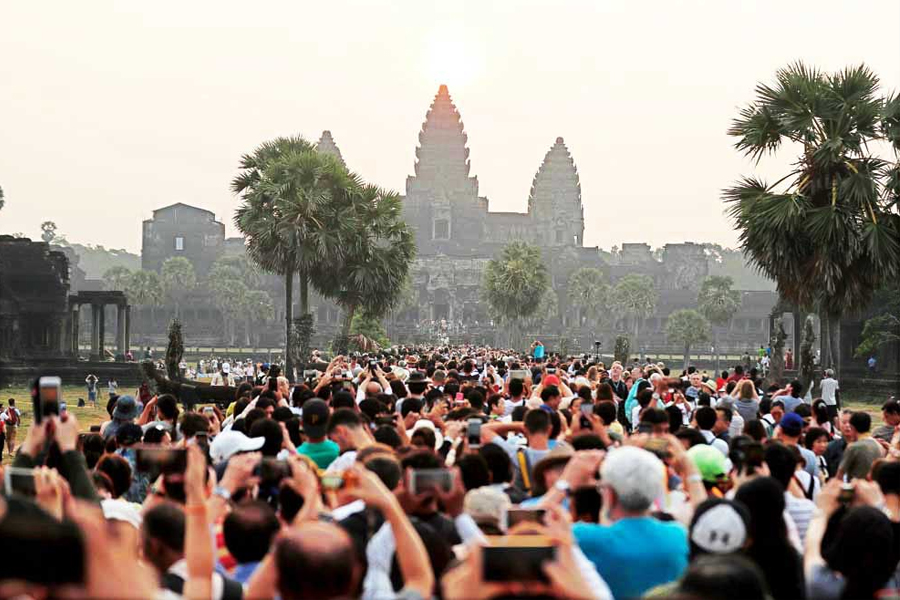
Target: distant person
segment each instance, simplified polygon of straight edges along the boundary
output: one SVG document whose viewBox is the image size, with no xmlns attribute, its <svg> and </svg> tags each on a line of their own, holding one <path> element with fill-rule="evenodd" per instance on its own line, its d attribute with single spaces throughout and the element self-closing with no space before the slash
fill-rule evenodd
<svg viewBox="0 0 900 600">
<path fill-rule="evenodd" d="M 539 340 L 535 340 L 531 346 L 532 350 L 533 358 L 537 361 L 543 360 L 545 353 L 545 349 L 543 344 Z"/>
<path fill-rule="evenodd" d="M 877 365 L 877 361 L 874 355 L 873 355 L 871 356 L 870 356 L 867 362 L 868 370 L 870 374 L 875 374 Z"/>
<path fill-rule="evenodd" d="M 824 371 L 824 377 L 820 383 L 821 389 L 821 396 L 827 408 L 829 419 L 832 423 L 837 416 L 839 408 L 838 399 L 839 383 L 834 377 L 834 372 L 831 368 Z"/>
<path fill-rule="evenodd" d="M 21 413 L 16 407 L 16 402 L 14 398 L 8 398 L 8 408 L 0 414 L 0 418 L 4 423 L 6 442 L 10 456 L 14 456 L 17 429 L 21 419 Z M 2 455 L 2 446 L 0 446 L 0 455 Z"/>
<path fill-rule="evenodd" d="M 97 390 L 99 379 L 96 375 L 90 374 L 86 377 L 85 381 L 88 395 L 88 399 L 92 406 L 92 409 L 96 407 L 97 394 Z"/>
<path fill-rule="evenodd" d="M 785 362 L 784 362 L 786 370 L 793 370 L 794 366 L 794 359 L 792 350 L 788 349 L 785 355 Z"/>
<path fill-rule="evenodd" d="M 117 381 L 116 381 L 115 377 L 111 377 L 108 382 L 108 394 L 110 399 L 117 395 L 118 385 Z"/>
</svg>

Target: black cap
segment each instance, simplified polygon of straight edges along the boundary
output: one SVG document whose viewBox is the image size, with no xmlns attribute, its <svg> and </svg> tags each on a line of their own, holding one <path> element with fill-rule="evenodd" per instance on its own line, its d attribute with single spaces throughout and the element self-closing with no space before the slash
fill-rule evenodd
<svg viewBox="0 0 900 600">
<path fill-rule="evenodd" d="M 302 409 L 302 422 L 304 433 L 308 436 L 314 438 L 318 438 L 322 437 L 326 434 L 328 421 L 330 413 L 328 405 L 322 399 L 311 399 L 304 403 Z"/>
</svg>

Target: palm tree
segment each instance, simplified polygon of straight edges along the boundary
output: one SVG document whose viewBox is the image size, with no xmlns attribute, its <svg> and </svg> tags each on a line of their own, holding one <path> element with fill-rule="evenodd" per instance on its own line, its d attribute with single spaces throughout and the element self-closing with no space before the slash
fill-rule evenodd
<svg viewBox="0 0 900 600">
<path fill-rule="evenodd" d="M 503 248 L 500 256 L 489 261 L 483 273 L 482 292 L 495 319 L 501 324 L 508 323 L 512 325 L 510 332 L 510 345 L 518 344 L 518 338 L 521 333 L 521 321 L 533 315 L 539 307 L 539 300 L 550 287 L 550 279 L 542 259 L 540 249 L 525 242 L 512 242 Z"/>
<path fill-rule="evenodd" d="M 158 274 L 154 271 L 142 270 L 138 270 L 131 274 L 128 286 L 126 290 L 126 294 L 130 302 L 138 306 L 145 306 L 150 308 L 151 314 L 151 321 L 155 322 L 155 308 L 162 304 L 163 294 L 163 288 L 161 280 Z"/>
<path fill-rule="evenodd" d="M 381 318 L 403 297 L 404 282 L 408 279 L 410 266 L 415 256 L 416 249 L 413 232 L 402 218 L 402 204 L 398 194 L 365 184 L 349 195 L 350 205 L 347 211 L 343 211 L 345 221 L 352 227 L 349 231 L 339 231 L 337 235 L 345 254 L 344 261 L 336 267 L 329 265 L 327 272 L 320 275 L 326 283 L 321 290 L 343 309 L 341 333 L 337 345 L 338 351 L 345 353 L 351 326 L 357 309 L 362 308 L 369 317 Z"/>
<path fill-rule="evenodd" d="M 776 282 L 779 296 L 798 307 L 818 311 L 831 340 L 823 354 L 824 364 L 837 367 L 839 319 L 843 313 L 865 307 L 883 281 L 897 276 L 900 265 L 900 217 L 896 212 L 900 179 L 897 155 L 900 150 L 900 97 L 878 97 L 879 79 L 864 65 L 829 74 L 799 63 L 777 71 L 775 85 L 758 84 L 755 101 L 742 110 L 727 133 L 737 138 L 735 147 L 758 162 L 766 154 L 775 154 L 786 141 L 803 148 L 791 171 L 772 185 L 756 178 L 745 178 L 723 193 L 740 234 L 741 247 L 755 266 Z M 880 141 L 889 141 L 895 154 L 894 165 L 871 154 L 870 149 Z"/>
<path fill-rule="evenodd" d="M 196 286 L 196 277 L 193 265 L 189 260 L 183 257 L 170 257 L 163 262 L 160 272 L 160 276 L 167 296 L 175 305 L 175 317 L 179 319 L 181 303 L 189 292 Z"/>
<path fill-rule="evenodd" d="M 105 271 L 103 275 L 104 289 L 116 291 L 127 291 L 130 285 L 130 281 L 133 273 L 128 268 L 120 266 L 115 266 Z"/>
<path fill-rule="evenodd" d="M 222 263 L 220 258 L 212 267 L 207 277 L 206 286 L 211 293 L 213 303 L 222 316 L 223 326 L 223 335 L 229 339 L 229 344 L 234 347 L 236 332 L 236 321 L 244 315 L 245 302 L 249 290 L 243 279 L 239 270 L 227 263 Z"/>
<path fill-rule="evenodd" d="M 268 322 L 274 320 L 274 304 L 270 295 L 266 291 L 258 290 L 251 290 L 246 294 L 244 306 L 244 312 L 247 319 L 245 323 L 246 331 L 246 344 L 250 345 L 252 340 L 254 339 L 251 335 L 251 330 L 253 326 Z M 258 345 L 258 334 L 255 339 Z"/>
<path fill-rule="evenodd" d="M 633 348 L 639 351 L 640 347 L 638 340 L 641 322 L 653 314 L 656 307 L 658 296 L 653 279 L 649 276 L 645 275 L 630 274 L 619 280 L 614 287 L 611 294 L 611 302 L 616 311 L 632 319 L 633 329 Z"/>
<path fill-rule="evenodd" d="M 719 327 L 727 327 L 734 315 L 741 308 L 742 300 L 740 292 L 732 289 L 733 279 L 727 276 L 708 276 L 702 282 L 697 301 L 700 312 L 713 325 Z M 716 360 L 716 372 L 718 372 L 718 360 L 720 350 L 718 340 L 719 329 L 714 327 L 714 341 Z"/>
<path fill-rule="evenodd" d="M 691 347 L 695 344 L 708 341 L 710 325 L 705 317 L 695 310 L 689 309 L 682 309 L 673 312 L 667 319 L 666 328 L 666 334 L 669 342 L 680 345 L 684 351 L 684 369 L 688 370 Z"/>
<path fill-rule="evenodd" d="M 595 268 L 583 267 L 575 271 L 570 275 L 567 286 L 569 300 L 578 310 L 579 314 L 578 327 L 585 325 L 589 320 L 595 323 L 599 321 L 607 304 L 609 292 L 609 287 L 601 271 Z"/>
<path fill-rule="evenodd" d="M 281 137 L 263 144 L 252 153 L 242 156 L 239 173 L 232 182 L 232 190 L 241 196 L 242 202 L 236 212 L 235 223 L 247 240 L 247 250 L 251 259 L 265 271 L 281 275 L 285 282 L 285 375 L 293 377 L 292 335 L 293 327 L 293 296 L 294 274 L 300 274 L 300 310 L 305 316 L 309 309 L 309 285 L 314 278 L 342 262 L 343 252 L 337 240 L 337 233 L 347 228 L 347 219 L 338 209 L 346 204 L 345 197 L 359 185 L 359 180 L 331 156 L 316 152 L 314 145 L 301 137 Z"/>
</svg>

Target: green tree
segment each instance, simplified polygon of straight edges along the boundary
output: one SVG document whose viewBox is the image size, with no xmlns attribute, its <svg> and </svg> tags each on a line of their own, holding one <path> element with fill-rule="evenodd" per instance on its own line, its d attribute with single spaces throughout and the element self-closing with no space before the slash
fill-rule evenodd
<svg viewBox="0 0 900 600">
<path fill-rule="evenodd" d="M 523 320 L 522 324 L 524 328 L 533 331 L 538 331 L 546 327 L 555 319 L 559 317 L 559 302 L 557 294 L 552 288 L 548 287 L 541 297 L 533 314 Z"/>
<path fill-rule="evenodd" d="M 42 233 L 42 240 L 48 244 L 53 242 L 57 236 L 57 226 L 54 222 L 50 221 L 45 221 L 40 226 Z"/>
<path fill-rule="evenodd" d="M 222 318 L 222 329 L 224 336 L 228 338 L 231 346 L 235 345 L 237 322 L 245 322 L 245 307 L 249 288 L 244 282 L 238 269 L 228 264 L 217 261 L 211 269 L 207 277 L 206 286 L 211 294 L 213 303 L 220 313 Z"/>
<path fill-rule="evenodd" d="M 624 335 L 618 335 L 615 340 L 614 351 L 614 360 L 619 362 L 626 368 L 628 367 L 630 355 L 630 345 L 629 338 Z"/>
<path fill-rule="evenodd" d="M 235 223 L 246 238 L 249 257 L 263 270 L 283 276 L 285 285 L 285 374 L 293 379 L 293 356 L 291 350 L 294 327 L 293 298 L 294 276 L 298 275 L 300 283 L 300 312 L 305 316 L 309 310 L 309 285 L 328 283 L 334 276 L 329 270 L 344 260 L 338 234 L 346 231 L 350 219 L 340 211 L 348 206 L 347 195 L 360 185 L 359 178 L 350 173 L 331 156 L 316 152 L 314 145 L 301 137 L 281 137 L 265 143 L 241 158 L 240 171 L 231 184 L 233 191 L 241 196 L 242 201 L 236 212 Z"/>
<path fill-rule="evenodd" d="M 402 297 L 403 287 L 416 251 L 414 234 L 402 218 L 402 204 L 398 194 L 370 185 L 365 185 L 350 193 L 351 209 L 345 212 L 345 220 L 353 227 L 348 231 L 342 231 L 337 234 L 344 252 L 344 259 L 339 265 L 332 265 L 329 283 L 323 291 L 343 309 L 343 319 L 340 336 L 335 348 L 345 354 L 353 320 L 356 310 L 362 309 L 371 317 L 381 319 Z"/>
<path fill-rule="evenodd" d="M 688 309 L 682 309 L 673 312 L 667 319 L 666 328 L 666 334 L 670 343 L 677 344 L 684 349 L 684 369 L 688 369 L 690 358 L 690 351 L 692 346 L 709 340 L 709 333 L 710 325 L 706 318 L 696 310 Z"/>
<path fill-rule="evenodd" d="M 876 294 L 873 302 L 875 314 L 865 321 L 860 343 L 853 354 L 858 358 L 863 358 L 874 355 L 883 346 L 893 343 L 900 343 L 900 284 L 895 281 L 883 287 Z"/>
<path fill-rule="evenodd" d="M 127 291 L 130 286 L 132 271 L 124 267 L 117 266 L 107 270 L 103 275 L 104 288 L 108 290 L 117 291 Z"/>
<path fill-rule="evenodd" d="M 160 276 L 166 296 L 175 304 L 175 317 L 180 318 L 180 306 L 187 295 L 196 285 L 196 275 L 192 263 L 184 257 L 170 257 L 163 262 L 160 272 Z"/>
<path fill-rule="evenodd" d="M 823 352 L 823 363 L 835 367 L 839 364 L 838 323 L 842 314 L 863 308 L 883 281 L 897 276 L 900 263 L 900 217 L 896 212 L 900 188 L 900 167 L 896 158 L 900 145 L 900 96 L 880 98 L 878 77 L 864 65 L 829 74 L 799 63 L 777 71 L 775 85 L 758 84 L 755 99 L 734 121 L 728 133 L 737 138 L 735 147 L 758 162 L 766 154 L 775 154 L 785 142 L 802 149 L 790 172 L 771 185 L 757 178 L 745 178 L 723 193 L 739 232 L 742 249 L 759 270 L 776 281 L 780 297 L 797 306 L 818 312 L 828 334 L 827 352 Z M 871 150 L 886 140 L 896 154 L 894 164 L 872 155 Z"/>
<path fill-rule="evenodd" d="M 368 340 L 375 342 L 381 347 L 389 346 L 390 342 L 379 318 L 364 311 L 359 311 L 355 313 L 350 329 L 349 334 L 350 340 L 359 339 L 358 336 L 362 336 Z M 351 346 L 357 346 L 355 350 L 364 350 L 357 344 L 351 344 Z"/>
<path fill-rule="evenodd" d="M 153 271 L 143 270 L 139 270 L 132 273 L 126 291 L 129 301 L 133 304 L 140 306 L 149 307 L 151 312 L 151 320 L 155 321 L 155 308 L 161 305 L 163 298 L 163 287 L 162 282 L 158 274 Z"/>
<path fill-rule="evenodd" d="M 582 326 L 589 323 L 598 324 L 606 310 L 609 293 L 609 287 L 602 272 L 597 268 L 583 267 L 573 272 L 569 278 L 567 288 L 569 301 L 578 311 L 578 325 Z"/>
<path fill-rule="evenodd" d="M 619 280 L 611 291 L 611 303 L 616 311 L 632 320 L 633 349 L 640 349 L 639 340 L 640 325 L 642 321 L 652 315 L 656 307 L 658 296 L 652 277 L 646 275 L 630 274 Z"/>
<path fill-rule="evenodd" d="M 246 322 L 246 344 L 259 344 L 259 335 L 253 336 L 251 330 L 274 320 L 275 314 L 274 302 L 268 292 L 261 290 L 251 290 L 246 294 L 244 303 Z"/>
<path fill-rule="evenodd" d="M 515 343 L 519 343 L 522 321 L 535 313 L 539 305 L 535 300 L 541 298 L 550 287 L 550 279 L 538 248 L 525 242 L 513 242 L 504 247 L 499 257 L 489 260 L 483 273 L 482 293 L 496 321 L 500 324 L 510 324 L 516 334 Z"/>
<path fill-rule="evenodd" d="M 716 368 L 717 372 L 720 348 L 718 340 L 719 328 L 727 327 L 734 315 L 741 308 L 742 300 L 740 292 L 732 289 L 733 279 L 728 276 L 708 276 L 702 282 L 697 301 L 699 310 L 714 327 L 714 340 L 716 359 Z"/>
</svg>

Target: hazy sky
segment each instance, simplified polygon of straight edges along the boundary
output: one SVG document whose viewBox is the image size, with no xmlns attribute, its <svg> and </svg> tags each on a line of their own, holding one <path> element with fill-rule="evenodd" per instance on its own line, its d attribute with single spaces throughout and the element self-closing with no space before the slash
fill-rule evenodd
<svg viewBox="0 0 900 600">
<path fill-rule="evenodd" d="M 238 202 L 228 189 L 240 156 L 271 136 L 299 133 L 313 140 L 330 128 L 349 166 L 368 180 L 403 192 L 414 163 L 418 131 L 439 84 L 447 83 L 467 128 L 473 173 L 494 210 L 524 210 L 533 175 L 556 137 L 563 135 L 581 173 L 587 244 L 605 247 L 643 240 L 654 245 L 689 240 L 735 244 L 736 237 L 723 213 L 720 190 L 742 174 L 781 172 L 792 156 L 765 161 L 758 170 L 733 150 L 725 131 L 738 108 L 751 100 L 755 83 L 771 80 L 776 69 L 798 58 L 830 70 L 865 61 L 879 74 L 886 89 L 900 89 L 900 1 L 621 1 L 359 0 L 354 2 L 157 0 L 153 2 L 3 0 L 0 4 L 0 181 L 8 202 L 0 214 L 0 232 L 22 232 L 36 238 L 41 221 L 54 220 L 70 240 L 140 251 L 142 222 L 156 208 L 179 201 L 213 210 L 233 236 L 232 213 Z"/>
</svg>

